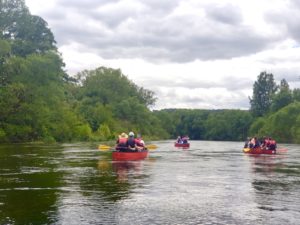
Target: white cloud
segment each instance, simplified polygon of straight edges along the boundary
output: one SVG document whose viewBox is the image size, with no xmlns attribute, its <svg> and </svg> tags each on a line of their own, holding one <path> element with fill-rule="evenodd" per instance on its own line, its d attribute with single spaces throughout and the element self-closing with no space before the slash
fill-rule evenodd
<svg viewBox="0 0 300 225">
<path fill-rule="evenodd" d="M 46 1 L 32 0 L 25 0 L 32 13 L 41 16 L 47 21 L 57 40 L 59 49 L 63 56 L 68 72 L 73 74 L 84 69 L 91 69 L 101 66 L 118 68 L 134 82 L 138 85 L 156 92 L 158 99 L 156 108 L 178 107 L 183 108 L 249 108 L 248 96 L 252 95 L 252 85 L 261 71 L 272 72 L 277 80 L 284 78 L 289 82 L 291 87 L 299 87 L 299 67 L 300 50 L 299 46 L 300 34 L 300 23 L 299 16 L 300 6 L 297 1 L 276 0 L 272 1 L 262 0 L 245 1 L 239 0 L 226 0 L 222 1 L 212 0 L 168 0 L 164 1 L 154 0 L 89 0 L 85 1 L 77 0 L 50 0 Z"/>
</svg>

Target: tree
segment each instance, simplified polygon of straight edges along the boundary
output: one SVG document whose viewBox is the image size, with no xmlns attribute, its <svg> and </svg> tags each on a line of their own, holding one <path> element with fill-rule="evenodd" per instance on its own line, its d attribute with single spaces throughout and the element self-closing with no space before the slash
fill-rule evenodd
<svg viewBox="0 0 300 225">
<path fill-rule="evenodd" d="M 0 38 L 11 41 L 12 54 L 20 56 L 25 56 L 34 53 L 44 53 L 50 50 L 56 51 L 55 40 L 52 32 L 47 26 L 47 22 L 40 17 L 31 15 L 28 9 L 25 4 L 25 0 L 0 0 Z"/>
<path fill-rule="evenodd" d="M 271 106 L 271 111 L 274 112 L 275 112 L 291 103 L 292 103 L 293 99 L 292 92 L 289 88 L 289 85 L 285 79 L 282 79 L 279 88 L 279 92 L 274 95 Z"/>
<path fill-rule="evenodd" d="M 258 77 L 258 80 L 254 82 L 253 89 L 253 93 L 252 98 L 250 98 L 251 111 L 254 116 L 262 116 L 269 112 L 271 104 L 272 104 L 272 98 L 277 89 L 276 83 L 275 83 L 273 75 L 274 74 L 263 72 L 262 71 Z"/>
<path fill-rule="evenodd" d="M 300 103 L 300 88 L 295 88 L 297 89 L 293 89 L 292 96 L 293 94 L 293 100 L 295 101 L 299 101 Z"/>
</svg>

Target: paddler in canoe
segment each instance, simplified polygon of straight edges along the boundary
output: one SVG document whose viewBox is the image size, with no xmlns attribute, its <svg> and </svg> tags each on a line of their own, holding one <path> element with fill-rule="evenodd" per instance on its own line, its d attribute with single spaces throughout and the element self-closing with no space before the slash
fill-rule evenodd
<svg viewBox="0 0 300 225">
<path fill-rule="evenodd" d="M 261 154 L 275 154 L 277 145 L 275 140 L 269 137 L 264 137 L 261 142 L 256 138 L 258 137 L 254 137 L 252 138 L 247 138 L 247 140 L 245 143 L 243 151 L 246 153 Z"/>
<path fill-rule="evenodd" d="M 128 136 L 125 132 L 121 134 L 116 142 L 116 150 L 125 152 L 128 151 L 140 151 L 145 150 L 145 144 L 140 135 L 139 134 L 137 138 L 133 137 L 135 136 L 134 132 L 130 131 Z"/>
</svg>

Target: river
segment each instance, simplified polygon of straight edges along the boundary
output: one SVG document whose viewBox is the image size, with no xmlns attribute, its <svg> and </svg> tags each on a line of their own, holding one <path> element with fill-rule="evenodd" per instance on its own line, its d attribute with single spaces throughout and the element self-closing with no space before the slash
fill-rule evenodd
<svg viewBox="0 0 300 225">
<path fill-rule="evenodd" d="M 83 143 L 49 145 L 31 144 L 0 145 L 0 224 L 64 224 L 68 225 L 77 224 L 101 224 L 140 225 L 213 224 L 270 224 L 275 225 L 300 224 L 300 145 L 282 144 L 278 146 L 282 151 L 276 155 L 267 155 L 253 156 L 242 153 L 243 142 L 191 141 L 191 146 L 187 149 L 175 148 L 172 140 L 167 141 L 153 142 L 158 148 L 150 151 L 147 159 L 134 162 L 112 162 L 110 151 L 100 152 L 95 144 Z"/>
</svg>

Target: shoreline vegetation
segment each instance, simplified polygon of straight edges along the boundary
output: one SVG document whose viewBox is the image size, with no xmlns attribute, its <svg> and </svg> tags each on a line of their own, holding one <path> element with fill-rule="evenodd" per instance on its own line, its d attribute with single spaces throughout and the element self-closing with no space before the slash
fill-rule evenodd
<svg viewBox="0 0 300 225">
<path fill-rule="evenodd" d="M 55 39 L 45 20 L 38 16 L 31 15 L 23 0 L 17 1 L 3 1 L 0 13 L 0 34 L 0 143 L 8 143 L 41 142 L 48 143 L 82 141 L 99 142 L 107 142 L 114 141 L 119 134 L 130 130 L 141 134 L 146 141 L 153 140 L 175 139 L 179 135 L 187 135 L 193 140 L 240 141 L 244 141 L 247 136 L 270 136 L 280 143 L 300 143 L 300 88 L 290 89 L 288 82 L 283 78 L 278 85 L 275 81 L 272 73 L 261 72 L 253 85 L 253 94 L 250 100 L 250 110 L 226 109 L 213 110 L 201 109 L 174 109 L 150 110 L 157 100 L 154 92 L 138 86 L 124 75 L 120 69 L 101 67 L 91 70 L 84 70 L 73 77 L 67 74 L 64 69 L 64 63 L 57 49 Z"/>
</svg>

